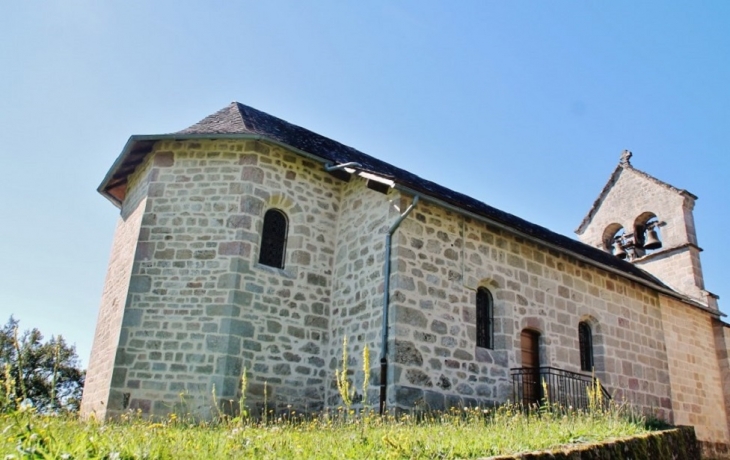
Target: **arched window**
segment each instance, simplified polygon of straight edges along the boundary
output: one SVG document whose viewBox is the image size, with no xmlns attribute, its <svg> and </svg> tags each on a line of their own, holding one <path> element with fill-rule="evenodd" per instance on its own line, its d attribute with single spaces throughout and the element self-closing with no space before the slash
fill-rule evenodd
<svg viewBox="0 0 730 460">
<path fill-rule="evenodd" d="M 259 257 L 259 263 L 265 265 L 277 268 L 284 268 L 285 253 L 287 238 L 287 230 L 288 224 L 286 215 L 283 211 L 271 208 L 267 211 L 264 216 Z"/>
<path fill-rule="evenodd" d="M 493 328 L 494 319 L 493 302 L 491 293 L 484 286 L 477 289 L 476 302 L 476 315 L 477 337 L 477 347 L 480 347 L 492 349 L 494 345 L 494 326 Z"/>
<path fill-rule="evenodd" d="M 594 366 L 593 355 L 593 351 L 592 334 L 590 326 L 587 322 L 580 322 L 578 327 L 581 370 L 584 371 L 592 371 Z"/>
</svg>

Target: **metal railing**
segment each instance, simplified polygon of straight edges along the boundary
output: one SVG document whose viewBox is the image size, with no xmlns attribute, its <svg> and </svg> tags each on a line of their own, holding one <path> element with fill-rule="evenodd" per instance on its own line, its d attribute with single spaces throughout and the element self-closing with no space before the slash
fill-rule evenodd
<svg viewBox="0 0 730 460">
<path fill-rule="evenodd" d="M 603 386 L 593 376 L 564 370 L 552 367 L 540 367 L 538 368 L 514 368 L 510 369 L 513 385 L 513 400 L 526 406 L 539 405 L 544 402 L 555 403 L 567 408 L 585 409 L 589 407 L 589 389 L 595 385 L 600 389 L 604 405 L 611 400 L 611 396 Z"/>
</svg>

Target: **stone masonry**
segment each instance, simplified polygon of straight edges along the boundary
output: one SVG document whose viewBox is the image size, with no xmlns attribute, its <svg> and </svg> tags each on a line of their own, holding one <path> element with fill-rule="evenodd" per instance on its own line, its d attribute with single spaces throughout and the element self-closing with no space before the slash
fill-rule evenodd
<svg viewBox="0 0 730 460">
<path fill-rule="evenodd" d="M 108 270 L 102 296 L 94 342 L 87 372 L 81 409 L 82 413 L 94 414 L 102 419 L 107 415 L 115 359 L 121 331 L 123 317 L 130 287 L 130 279 L 137 242 L 140 235 L 140 228 L 146 206 L 147 184 L 150 168 L 148 167 L 141 170 L 132 181 L 134 192 L 129 195 L 122 210 L 115 232 Z"/>
<path fill-rule="evenodd" d="M 610 252 L 612 248 L 609 239 L 621 227 L 628 234 L 633 234 L 645 216 L 655 215 L 660 224 L 658 231 L 662 242 L 662 248 L 649 254 L 639 254 L 634 263 L 685 295 L 707 303 L 708 294 L 704 289 L 703 279 L 693 213 L 696 197 L 690 193 L 657 180 L 631 166 L 629 154 L 617 167 L 602 194 L 577 232 L 582 242 Z"/>
<path fill-rule="evenodd" d="M 512 369 L 522 367 L 521 332 L 539 333 L 539 364 L 591 376 L 581 370 L 578 326 L 581 321 L 591 325 L 595 374 L 613 397 L 666 420 L 694 425 L 700 440 L 722 446 L 730 444 L 730 327 L 720 320 L 715 297 L 704 290 L 692 210 L 696 198 L 633 168 L 626 154 L 578 231 L 582 240 L 601 252 L 495 210 L 489 215 L 474 211 L 480 206 L 448 190 L 436 196 L 437 186 L 383 163 L 379 172 L 373 158 L 236 102 L 180 134 L 133 138 L 99 189 L 120 208 L 82 404 L 83 416 L 116 417 L 131 409 L 151 418 L 177 412 L 207 418 L 220 411 L 236 413 L 243 371 L 249 382 L 245 398 L 250 412 L 292 410 L 312 412 L 342 404 L 333 373 L 341 364 L 343 338 L 348 340 L 349 367 L 357 404 L 378 406 L 386 233 L 419 194 L 420 200 L 392 236 L 386 406 L 390 411 L 500 404 L 513 397 Z M 628 232 L 649 215 L 659 219 L 662 248 L 634 259 L 633 265 L 612 258 L 607 241 L 621 226 Z M 284 268 L 276 268 L 258 263 L 264 216 L 268 209 L 279 209 L 287 218 Z M 487 288 L 493 297 L 493 340 L 491 348 L 477 347 L 476 289 Z M 370 388 L 362 395 L 364 346 L 371 350 Z M 341 163 L 336 173 L 324 170 L 330 163 Z M 319 158 L 331 151 L 336 161 Z M 634 267 L 649 271 L 666 285 Z"/>
<path fill-rule="evenodd" d="M 396 342 L 396 394 L 404 396 L 393 402 L 406 406 L 422 397 L 429 406 L 439 409 L 453 405 L 504 401 L 511 397 L 510 368 L 520 367 L 519 334 L 525 327 L 541 333 L 541 364 L 579 372 L 578 321 L 587 321 L 592 325 L 597 375 L 614 395 L 671 419 L 670 393 L 667 360 L 658 295 L 649 290 L 488 225 L 430 205 L 419 205 L 413 218 L 403 224 L 399 234 L 398 271 L 394 285 Z M 478 286 L 486 286 L 492 291 L 495 301 L 495 346 L 493 350 L 476 347 L 475 326 L 475 291 Z"/>
</svg>

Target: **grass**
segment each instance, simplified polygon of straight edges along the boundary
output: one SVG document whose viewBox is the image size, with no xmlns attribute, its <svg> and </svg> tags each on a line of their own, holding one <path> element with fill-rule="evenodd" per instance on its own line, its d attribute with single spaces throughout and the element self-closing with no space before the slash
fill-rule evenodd
<svg viewBox="0 0 730 460">
<path fill-rule="evenodd" d="M 292 412 L 269 418 L 266 424 L 247 418 L 222 418 L 214 422 L 197 423 L 179 419 L 174 415 L 163 421 L 144 420 L 137 414 L 129 413 L 120 420 L 103 424 L 92 421 L 83 421 L 71 416 L 36 415 L 31 408 L 0 415 L 0 458 L 42 458 L 65 459 L 199 458 L 314 459 L 332 458 L 371 459 L 398 459 L 471 458 L 547 449 L 570 444 L 592 442 L 648 432 L 643 418 L 632 417 L 625 409 L 616 406 L 590 411 L 572 411 L 550 406 L 538 411 L 526 412 L 508 405 L 493 410 L 470 409 L 454 410 L 443 413 L 417 413 L 408 415 L 383 417 L 371 412 L 357 413 L 344 409 L 309 417 Z"/>
<path fill-rule="evenodd" d="M 346 340 L 343 347 L 342 370 L 338 370 L 337 384 L 345 407 L 312 416 L 291 412 L 275 414 L 272 410 L 257 419 L 250 416 L 246 406 L 247 375 L 244 369 L 240 383 L 239 416 L 234 418 L 219 412 L 215 420 L 201 423 L 191 416 L 170 415 L 165 419 L 152 420 L 143 418 L 140 413 L 128 412 L 116 420 L 102 423 L 92 420 L 82 421 L 74 414 L 55 412 L 37 413 L 34 408 L 20 402 L 26 400 L 24 388 L 15 388 L 7 365 L 4 370 L 4 391 L 0 390 L 0 457 L 6 460 L 23 458 L 46 459 L 206 459 L 235 458 L 248 459 L 465 459 L 549 449 L 572 444 L 601 441 L 646 433 L 650 429 L 644 417 L 637 416 L 625 406 L 610 404 L 603 400 L 598 381 L 588 391 L 589 407 L 585 410 L 573 410 L 544 401 L 541 406 L 526 410 L 510 404 L 494 409 L 464 408 L 441 412 L 415 410 L 409 414 L 380 416 L 367 408 L 357 411 L 351 409 L 355 392 L 348 379 Z M 369 351 L 364 349 L 364 395 L 369 385 Z"/>
</svg>

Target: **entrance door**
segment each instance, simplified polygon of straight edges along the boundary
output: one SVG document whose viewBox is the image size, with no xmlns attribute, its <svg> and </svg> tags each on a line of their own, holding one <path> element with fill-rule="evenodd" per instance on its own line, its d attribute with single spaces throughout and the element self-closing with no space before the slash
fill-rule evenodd
<svg viewBox="0 0 730 460">
<path fill-rule="evenodd" d="M 526 329 L 521 332 L 521 350 L 523 374 L 523 404 L 528 405 L 539 404 L 541 397 L 541 390 L 539 369 L 540 365 L 539 348 L 539 341 L 540 333 Z"/>
</svg>

